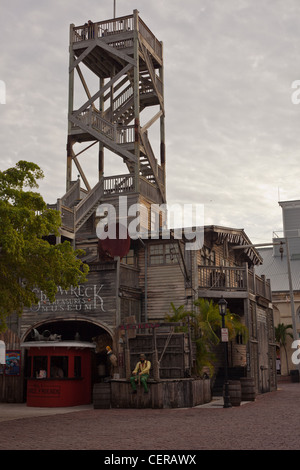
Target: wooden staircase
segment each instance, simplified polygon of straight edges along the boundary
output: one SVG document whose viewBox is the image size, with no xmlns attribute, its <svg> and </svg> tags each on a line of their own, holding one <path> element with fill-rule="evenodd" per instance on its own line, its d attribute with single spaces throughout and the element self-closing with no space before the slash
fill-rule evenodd
<svg viewBox="0 0 300 470">
<path fill-rule="evenodd" d="M 94 187 L 80 203 L 74 207 L 74 222 L 75 232 L 79 230 L 83 225 L 95 211 L 100 203 L 104 193 L 103 188 L 103 179 L 97 183 Z"/>
<path fill-rule="evenodd" d="M 76 231 L 82 226 L 93 211 L 94 204 L 93 197 L 99 192 L 104 191 L 98 186 L 92 190 L 77 157 L 82 154 L 96 143 L 100 143 L 97 157 L 98 163 L 98 171 L 102 174 L 104 170 L 104 154 L 106 149 L 122 158 L 134 182 L 132 191 L 143 191 L 144 195 L 152 200 L 165 202 L 165 152 L 162 44 L 139 17 L 138 11 L 134 10 L 133 15 L 94 23 L 88 31 L 86 25 L 76 26 L 71 24 L 70 35 L 68 140 L 67 147 L 67 187 L 69 187 L 72 176 L 72 166 L 74 162 L 87 190 L 87 196 L 74 207 L 74 225 Z M 160 118 L 160 153 L 162 162 L 160 166 L 150 143 L 147 131 Z M 85 79 L 81 64 L 85 65 L 99 79 L 99 89 L 93 94 L 89 89 L 88 80 Z M 74 80 L 78 77 L 88 98 L 78 108 L 74 109 L 76 87 Z M 152 115 L 146 123 L 141 124 L 140 114 L 146 108 L 153 108 L 159 106 L 159 111 Z M 89 144 L 77 154 L 73 148 L 77 143 L 81 144 L 86 142 Z"/>
</svg>

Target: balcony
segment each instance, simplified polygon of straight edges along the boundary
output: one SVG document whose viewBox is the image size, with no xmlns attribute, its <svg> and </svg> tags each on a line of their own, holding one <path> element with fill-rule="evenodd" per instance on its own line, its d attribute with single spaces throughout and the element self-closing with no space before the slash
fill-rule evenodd
<svg viewBox="0 0 300 470">
<path fill-rule="evenodd" d="M 254 274 L 252 270 L 249 270 L 247 265 L 237 267 L 227 266 L 214 266 L 198 265 L 198 279 L 199 295 L 207 297 L 218 297 L 221 293 L 234 298 L 246 298 L 251 294 L 265 299 L 271 302 L 271 290 L 270 281 L 266 280 L 264 276 L 260 277 Z"/>
<path fill-rule="evenodd" d="M 88 41 L 96 39 L 101 39 L 111 46 L 119 50 L 124 49 L 133 48 L 134 34 L 136 30 L 135 25 L 135 21 L 134 14 L 113 19 L 93 23 L 90 25 L 73 26 L 71 41 L 75 46 L 79 46 L 84 41 Z M 138 30 L 140 37 L 145 45 L 150 51 L 156 61 L 161 64 L 162 58 L 162 44 L 155 36 L 143 21 L 138 16 Z"/>
</svg>

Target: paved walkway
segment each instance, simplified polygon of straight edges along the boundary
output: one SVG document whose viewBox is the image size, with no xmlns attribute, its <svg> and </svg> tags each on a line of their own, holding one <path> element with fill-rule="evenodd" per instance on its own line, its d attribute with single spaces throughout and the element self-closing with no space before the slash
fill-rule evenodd
<svg viewBox="0 0 300 470">
<path fill-rule="evenodd" d="M 299 450 L 300 383 L 280 384 L 277 391 L 259 395 L 254 402 L 243 403 L 243 406 L 224 409 L 221 400 L 214 400 L 211 404 L 192 408 L 159 410 L 147 409 L 95 409 L 91 406 L 56 409 L 30 408 L 25 405 L 12 405 L 0 404 L 0 450 L 97 450 L 114 451 L 157 450 L 161 451 L 208 450 Z"/>
</svg>

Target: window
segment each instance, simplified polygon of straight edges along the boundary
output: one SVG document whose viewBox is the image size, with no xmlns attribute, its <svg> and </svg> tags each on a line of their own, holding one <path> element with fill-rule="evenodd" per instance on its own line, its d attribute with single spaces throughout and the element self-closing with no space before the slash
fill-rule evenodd
<svg viewBox="0 0 300 470">
<path fill-rule="evenodd" d="M 163 245 L 151 245 L 150 248 L 150 264 L 152 265 L 156 265 L 163 264 L 164 256 Z"/>
<path fill-rule="evenodd" d="M 135 267 L 136 265 L 136 260 L 135 256 L 134 251 L 133 249 L 130 249 L 126 256 L 123 257 L 121 261 L 123 263 L 129 266 Z"/>
<path fill-rule="evenodd" d="M 208 248 L 204 247 L 201 251 L 201 264 L 205 266 L 215 266 L 216 264 L 216 256 L 215 251 L 211 250 Z"/>
<path fill-rule="evenodd" d="M 178 264 L 178 259 L 179 251 L 177 243 L 168 244 L 160 244 L 150 245 L 149 247 L 150 265 L 173 264 Z"/>
<path fill-rule="evenodd" d="M 66 356 L 51 356 L 50 361 L 50 377 L 53 378 L 61 378 L 68 377 L 68 357 Z"/>
<path fill-rule="evenodd" d="M 47 356 L 34 356 L 33 359 L 33 371 L 32 376 L 38 378 L 46 378 L 48 374 L 47 367 Z"/>
<path fill-rule="evenodd" d="M 79 356 L 75 356 L 74 359 L 74 377 L 81 377 L 81 357 Z"/>
</svg>

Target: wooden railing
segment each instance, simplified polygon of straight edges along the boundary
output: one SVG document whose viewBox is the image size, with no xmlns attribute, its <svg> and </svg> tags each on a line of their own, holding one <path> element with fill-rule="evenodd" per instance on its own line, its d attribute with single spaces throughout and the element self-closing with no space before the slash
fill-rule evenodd
<svg viewBox="0 0 300 470">
<path fill-rule="evenodd" d="M 208 266 L 198 266 L 199 274 L 199 288 L 216 289 L 243 290 L 247 290 L 247 273 L 244 267 L 235 268 L 237 267 Z"/>
<path fill-rule="evenodd" d="M 121 264 L 120 269 L 120 285 L 123 286 L 134 288 L 138 288 L 139 286 L 139 271 L 137 268 Z"/>
<path fill-rule="evenodd" d="M 73 33 L 72 42 L 75 43 L 96 38 L 107 37 L 118 35 L 128 35 L 128 38 L 124 37 L 120 37 L 118 40 L 114 41 L 110 44 L 119 49 L 127 47 L 131 47 L 133 43 L 131 39 L 130 39 L 135 28 L 134 23 L 134 15 L 130 15 L 128 16 L 120 17 L 115 19 L 107 20 L 100 22 L 92 23 L 90 26 L 86 24 L 86 25 L 77 26 L 73 28 Z M 161 43 L 142 20 L 138 17 L 139 25 L 139 32 L 143 38 L 150 46 L 155 54 L 160 58 L 162 58 L 162 45 Z"/>
<path fill-rule="evenodd" d="M 117 125 L 116 130 L 116 143 L 121 144 L 134 143 L 135 139 L 135 127 L 134 125 L 126 126 L 121 126 Z"/>
<path fill-rule="evenodd" d="M 199 289 L 234 291 L 247 291 L 265 298 L 271 301 L 271 291 L 270 282 L 264 278 L 253 274 L 253 271 L 249 270 L 246 266 L 237 267 L 223 266 L 214 266 L 198 265 L 199 285 Z"/>
<path fill-rule="evenodd" d="M 133 87 L 130 85 L 128 85 L 121 93 L 114 98 L 113 103 L 113 112 L 114 112 L 120 108 L 126 102 L 133 96 Z"/>
<path fill-rule="evenodd" d="M 67 207 L 73 207 L 76 202 L 77 204 L 80 199 L 80 180 L 78 179 L 77 181 L 73 182 L 73 183 L 70 188 L 61 199 L 61 204 Z"/>
<path fill-rule="evenodd" d="M 90 126 L 98 132 L 117 144 L 132 143 L 135 141 L 135 137 L 134 126 L 122 126 L 115 123 L 110 122 L 101 116 L 102 115 L 91 107 L 88 110 L 84 111 L 78 115 L 78 119 L 86 126 Z"/>
<path fill-rule="evenodd" d="M 92 23 L 91 26 L 87 25 L 78 26 L 73 28 L 73 42 L 77 43 L 78 42 L 85 40 L 113 35 L 135 30 L 134 29 L 134 22 L 133 15 L 130 15 L 111 20 L 107 20 L 100 22 Z"/>
<path fill-rule="evenodd" d="M 155 36 L 143 21 L 139 18 L 139 31 L 142 36 L 152 48 L 155 53 L 158 57 L 162 58 L 162 45 L 161 43 Z"/>
<path fill-rule="evenodd" d="M 74 230 L 74 209 L 62 205 L 60 206 L 61 216 L 61 222 L 62 220 L 61 226 L 62 228 L 71 232 L 75 231 Z"/>
<path fill-rule="evenodd" d="M 118 175 L 116 176 L 106 177 L 104 179 L 104 195 L 123 193 L 133 192 L 134 190 L 134 184 L 133 175 L 131 174 L 126 174 L 122 175 Z"/>
<path fill-rule="evenodd" d="M 103 195 L 103 182 L 101 179 L 87 195 L 75 208 L 75 226 L 79 226 L 82 222 L 87 216 L 89 214 L 94 210 L 95 206 L 100 200 Z"/>
</svg>

